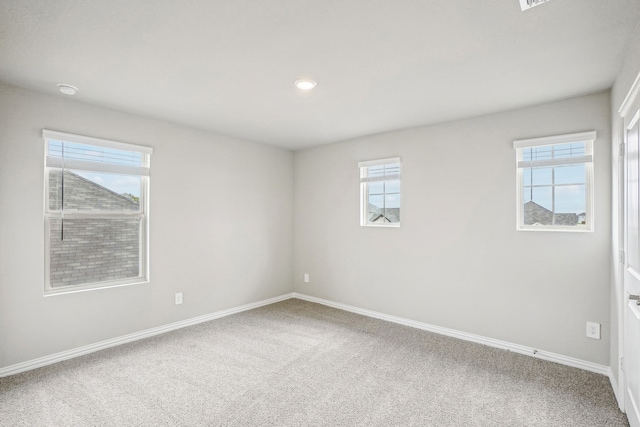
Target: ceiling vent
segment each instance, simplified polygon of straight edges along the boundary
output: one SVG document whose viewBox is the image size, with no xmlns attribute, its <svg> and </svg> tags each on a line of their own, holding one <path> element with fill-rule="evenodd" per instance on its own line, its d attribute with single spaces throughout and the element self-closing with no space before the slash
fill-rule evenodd
<svg viewBox="0 0 640 427">
<path fill-rule="evenodd" d="M 521 7 L 522 11 L 524 11 L 539 5 L 548 1 L 550 0 L 519 0 Z"/>
</svg>

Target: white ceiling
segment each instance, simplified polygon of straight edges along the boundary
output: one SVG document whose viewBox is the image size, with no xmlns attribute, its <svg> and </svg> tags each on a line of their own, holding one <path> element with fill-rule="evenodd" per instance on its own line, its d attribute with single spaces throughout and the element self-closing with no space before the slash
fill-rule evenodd
<svg viewBox="0 0 640 427">
<path fill-rule="evenodd" d="M 251 141 L 296 149 L 402 128 L 413 127 L 530 105 L 593 92 L 610 88 L 620 67 L 629 37 L 640 19 L 640 0 L 553 0 L 522 13 L 516 0 L 106 0 L 0 0 L 0 81 L 60 96 L 55 84 L 66 83 L 80 87 L 76 100 L 171 121 Z M 300 77 L 313 77 L 319 84 L 311 93 L 302 93 L 292 85 Z"/>
</svg>

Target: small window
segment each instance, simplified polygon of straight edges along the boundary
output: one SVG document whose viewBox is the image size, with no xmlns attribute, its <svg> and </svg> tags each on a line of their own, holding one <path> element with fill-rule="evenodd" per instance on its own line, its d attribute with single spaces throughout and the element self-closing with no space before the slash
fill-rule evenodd
<svg viewBox="0 0 640 427">
<path fill-rule="evenodd" d="M 585 132 L 580 133 L 514 141 L 516 151 L 518 200 L 517 210 L 519 230 L 593 231 L 593 143 L 596 137 L 596 132 Z"/>
<path fill-rule="evenodd" d="M 361 188 L 360 192 L 361 206 L 361 226 L 377 226 L 400 227 L 400 179 L 401 165 L 400 158 L 390 158 L 359 163 Z"/>
<path fill-rule="evenodd" d="M 151 148 L 45 130 L 43 134 L 45 141 L 45 259 L 46 265 L 45 294 L 52 294 L 137 283 L 148 281 L 148 262 L 147 249 L 148 211 L 147 207 Z"/>
</svg>

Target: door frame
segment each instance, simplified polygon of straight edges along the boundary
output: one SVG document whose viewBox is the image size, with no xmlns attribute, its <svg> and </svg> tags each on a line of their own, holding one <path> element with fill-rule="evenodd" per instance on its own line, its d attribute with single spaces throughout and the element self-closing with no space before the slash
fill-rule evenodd
<svg viewBox="0 0 640 427">
<path fill-rule="evenodd" d="M 614 132 L 617 132 L 616 139 L 618 150 L 618 213 L 617 217 L 618 223 L 617 231 L 618 243 L 617 254 L 614 254 L 614 260 L 617 271 L 617 283 L 614 283 L 614 294 L 617 311 L 618 351 L 617 349 L 618 360 L 611 361 L 612 369 L 617 369 L 617 384 L 612 377 L 610 379 L 618 405 L 621 411 L 625 413 L 625 387 L 626 385 L 622 363 L 624 355 L 624 311 L 625 307 L 624 294 L 624 284 L 625 262 L 622 257 L 626 256 L 626 172 L 626 152 L 624 126 L 624 117 L 618 114 L 615 122 L 611 124 L 615 127 Z"/>
<path fill-rule="evenodd" d="M 626 223 L 627 219 L 626 204 L 626 181 L 627 177 L 626 158 L 626 128 L 624 124 L 625 117 L 629 112 L 630 107 L 634 103 L 640 92 L 640 73 L 638 73 L 618 111 L 616 119 L 612 126 L 619 151 L 618 160 L 618 177 L 618 224 L 617 230 L 618 240 L 618 254 L 614 254 L 614 261 L 616 259 L 618 283 L 614 283 L 614 295 L 616 300 L 618 333 L 618 361 L 611 361 L 617 365 L 618 377 L 617 384 L 610 378 L 619 407 L 625 413 L 626 380 L 623 367 L 625 332 L 625 311 L 627 303 L 625 296 L 624 286 L 625 262 L 622 257 L 626 257 Z"/>
</svg>

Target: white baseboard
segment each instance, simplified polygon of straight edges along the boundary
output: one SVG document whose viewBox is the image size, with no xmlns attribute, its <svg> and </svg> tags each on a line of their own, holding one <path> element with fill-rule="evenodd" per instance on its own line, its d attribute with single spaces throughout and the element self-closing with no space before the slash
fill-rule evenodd
<svg viewBox="0 0 640 427">
<path fill-rule="evenodd" d="M 614 395 L 619 408 L 623 413 L 624 411 L 624 399 L 622 395 L 620 394 L 624 392 L 619 388 L 619 384 L 613 375 L 613 371 L 610 369 L 609 375 L 608 375 L 612 389 L 613 389 Z"/>
<path fill-rule="evenodd" d="M 157 335 L 178 329 L 209 321 L 274 303 L 293 298 L 293 293 L 276 297 L 240 306 L 197 317 L 165 325 L 118 337 L 39 358 L 5 367 L 0 369 L 0 377 L 4 377 L 48 365 L 119 345 Z"/>
<path fill-rule="evenodd" d="M 122 336 L 50 355 L 5 367 L 0 369 L 0 378 L 48 365 L 119 345 L 205 322 L 293 298 L 309 301 L 362 315 L 387 321 L 460 339 L 511 351 L 549 361 L 605 375 L 609 377 L 617 399 L 618 389 L 611 372 L 610 367 L 562 355 L 535 349 L 517 344 L 485 337 L 386 314 L 356 307 L 294 292 L 276 297 L 173 323 Z"/>
<path fill-rule="evenodd" d="M 296 298 L 371 317 L 439 334 L 498 348 L 503 349 L 568 366 L 582 369 L 607 376 L 611 379 L 610 367 L 554 353 L 536 349 L 517 344 L 451 329 L 403 318 L 335 302 L 294 292 L 292 297 Z"/>
</svg>

